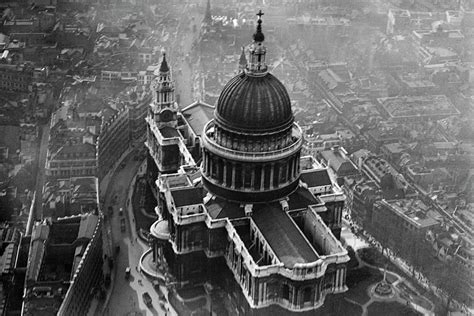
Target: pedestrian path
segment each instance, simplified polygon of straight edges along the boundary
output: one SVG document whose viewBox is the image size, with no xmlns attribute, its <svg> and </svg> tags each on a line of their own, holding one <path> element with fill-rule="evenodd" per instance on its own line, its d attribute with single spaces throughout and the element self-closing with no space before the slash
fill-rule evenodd
<svg viewBox="0 0 474 316">
<path fill-rule="evenodd" d="M 374 288 L 378 282 L 368 287 L 367 292 L 370 298 L 369 301 L 364 304 L 360 304 L 352 300 L 346 298 L 346 300 L 354 304 L 361 306 L 362 310 L 362 316 L 368 316 L 368 307 L 375 302 L 396 302 L 408 306 L 424 315 L 430 316 L 435 315 L 433 303 L 427 300 L 416 292 L 409 284 L 409 282 L 403 277 L 392 271 L 384 271 L 384 269 L 380 267 L 372 265 L 362 260 L 356 250 L 355 252 L 355 256 L 359 264 L 355 271 L 360 268 L 367 267 L 377 270 L 390 276 L 396 280 L 391 283 L 392 290 L 394 291 L 394 295 L 386 297 L 382 297 L 374 294 Z M 416 299 L 425 301 L 431 307 L 428 309 L 421 305 L 414 302 L 414 298 L 412 293 L 407 293 L 402 289 L 406 287 L 419 296 Z M 411 298 L 408 301 L 405 297 Z M 404 283 L 404 286 L 399 286 Z"/>
</svg>

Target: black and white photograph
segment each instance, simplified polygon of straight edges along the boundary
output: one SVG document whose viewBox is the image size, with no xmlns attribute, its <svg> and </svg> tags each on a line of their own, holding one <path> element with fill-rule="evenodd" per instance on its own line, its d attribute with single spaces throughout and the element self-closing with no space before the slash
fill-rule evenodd
<svg viewBox="0 0 474 316">
<path fill-rule="evenodd" d="M 474 0 L 0 0 L 0 316 L 474 316 Z"/>
</svg>

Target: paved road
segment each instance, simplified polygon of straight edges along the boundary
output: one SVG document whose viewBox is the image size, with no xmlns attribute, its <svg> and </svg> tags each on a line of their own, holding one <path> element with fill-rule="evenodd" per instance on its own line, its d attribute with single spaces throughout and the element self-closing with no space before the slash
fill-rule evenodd
<svg viewBox="0 0 474 316">
<path fill-rule="evenodd" d="M 113 270 L 113 279 L 109 302 L 102 315 L 118 316 L 121 315 L 131 315 L 138 312 L 144 315 L 164 315 L 165 311 L 159 307 L 159 296 L 154 289 L 152 283 L 142 274 L 138 270 L 140 257 L 149 247 L 138 238 L 135 228 L 133 212 L 129 206 L 128 201 L 133 190 L 133 179 L 141 162 L 135 161 L 131 159 L 132 155 L 125 160 L 126 166 L 122 169 L 117 171 L 110 183 L 110 187 L 107 191 L 105 198 L 105 210 L 110 204 L 114 209 L 114 213 L 110 221 L 113 247 L 120 246 L 120 252 L 116 255 Z M 143 301 L 142 296 L 144 292 L 148 292 L 152 299 L 153 304 L 152 308 L 146 307 Z M 131 275 L 129 279 L 125 279 L 125 268 L 131 267 Z M 121 231 L 120 223 L 122 219 L 125 221 L 125 232 Z M 123 208 L 123 215 L 119 215 L 119 208 Z"/>
<path fill-rule="evenodd" d="M 120 224 L 121 218 L 127 222 L 128 217 L 126 213 L 127 194 L 132 184 L 132 180 L 136 172 L 139 162 L 131 160 L 130 156 L 125 160 L 126 166 L 122 169 L 117 171 L 110 182 L 104 201 L 104 210 L 107 210 L 108 206 L 112 206 L 114 211 L 112 216 L 108 222 L 112 239 L 113 249 L 116 245 L 120 247 L 120 251 L 114 261 L 114 265 L 112 273 L 114 274 L 112 283 L 111 296 L 108 306 L 105 311 L 105 315 L 125 315 L 133 311 L 140 311 L 138 294 L 132 286 L 133 282 L 137 284 L 137 279 L 132 276 L 130 284 L 124 277 L 125 268 L 132 265 L 138 261 L 140 255 L 138 247 L 133 247 L 130 235 L 130 225 L 125 225 L 126 231 L 121 233 Z M 124 210 L 123 215 L 119 215 L 120 207 Z"/>
<path fill-rule="evenodd" d="M 42 207 L 42 195 L 45 176 L 45 166 L 47 153 L 50 130 L 49 122 L 41 127 L 41 138 L 38 156 L 38 167 L 35 190 L 36 190 L 35 213 L 35 220 L 41 220 L 43 216 Z"/>
</svg>

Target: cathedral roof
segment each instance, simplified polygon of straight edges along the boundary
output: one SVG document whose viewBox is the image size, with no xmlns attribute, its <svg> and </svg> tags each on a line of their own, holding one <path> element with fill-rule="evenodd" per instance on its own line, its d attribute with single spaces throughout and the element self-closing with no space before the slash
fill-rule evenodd
<svg viewBox="0 0 474 316">
<path fill-rule="evenodd" d="M 244 71 L 239 74 L 230 80 L 223 89 L 218 99 L 215 113 L 216 121 L 222 126 L 231 130 L 255 133 L 275 132 L 288 128 L 294 122 L 294 117 L 292 112 L 290 99 L 287 91 L 283 84 L 274 76 L 268 73 L 265 61 L 266 48 L 263 46 L 264 36 L 262 30 L 262 22 L 261 17 L 263 14 L 261 11 L 256 15 L 259 16 L 257 29 L 253 37 L 254 41 L 249 50 L 249 59 Z M 240 63 L 246 62 L 245 55 L 241 55 Z"/>
<path fill-rule="evenodd" d="M 181 110 L 181 112 L 184 116 L 187 122 L 195 134 L 199 136 L 201 135 L 205 125 L 213 118 L 213 114 L 215 109 L 214 107 L 208 104 L 199 101 L 192 104 Z"/>
<path fill-rule="evenodd" d="M 269 73 L 262 76 L 252 76 L 244 72 L 233 78 L 227 83 L 219 97 L 215 113 L 216 121 L 230 129 L 248 131 L 265 131 L 269 132 L 282 129 L 291 125 L 294 119 L 289 96 L 285 87 L 278 79 Z"/>
</svg>

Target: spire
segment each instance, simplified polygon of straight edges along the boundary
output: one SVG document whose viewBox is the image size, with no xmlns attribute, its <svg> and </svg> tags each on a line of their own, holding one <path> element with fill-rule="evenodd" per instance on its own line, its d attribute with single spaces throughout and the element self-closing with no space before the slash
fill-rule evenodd
<svg viewBox="0 0 474 316">
<path fill-rule="evenodd" d="M 260 10 L 259 11 L 256 15 L 259 17 L 257 21 L 257 26 L 256 33 L 254 33 L 253 38 L 255 42 L 263 42 L 264 40 L 264 35 L 262 31 L 262 21 L 261 17 L 265 14 Z"/>
<path fill-rule="evenodd" d="M 209 25 L 212 23 L 211 9 L 210 4 L 210 0 L 207 0 L 207 2 L 205 14 L 203 21 L 203 23 L 205 23 Z"/>
<path fill-rule="evenodd" d="M 166 53 L 163 49 L 162 51 L 162 54 L 163 56 L 161 64 L 159 70 L 161 73 L 165 73 L 169 72 L 169 67 L 166 60 Z"/>
<path fill-rule="evenodd" d="M 245 48 L 246 47 L 242 46 L 242 49 L 239 61 L 239 73 L 243 72 L 246 69 L 247 65 L 247 59 L 245 55 Z"/>
<path fill-rule="evenodd" d="M 174 84 L 172 79 L 171 70 L 167 62 L 166 58 L 166 54 L 164 50 L 162 50 L 162 60 L 159 68 L 154 71 L 155 77 L 152 82 L 151 87 L 153 92 L 154 102 L 158 108 L 161 107 L 172 107 L 175 101 L 174 94 Z"/>
<path fill-rule="evenodd" d="M 256 76 L 263 75 L 267 74 L 267 66 L 265 62 L 266 49 L 263 43 L 265 38 L 262 29 L 262 21 L 261 17 L 265 14 L 260 10 L 256 15 L 258 16 L 256 32 L 253 35 L 253 42 L 249 50 L 249 62 L 246 70 L 247 74 Z"/>
</svg>

